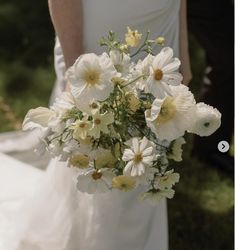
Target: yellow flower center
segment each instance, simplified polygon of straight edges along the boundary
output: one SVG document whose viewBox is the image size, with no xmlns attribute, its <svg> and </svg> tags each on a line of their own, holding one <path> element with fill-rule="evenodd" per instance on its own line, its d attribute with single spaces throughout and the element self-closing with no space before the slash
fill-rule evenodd
<svg viewBox="0 0 235 250">
<path fill-rule="evenodd" d="M 94 123 L 97 125 L 101 124 L 101 120 L 98 118 L 94 120 Z"/>
<path fill-rule="evenodd" d="M 102 173 L 98 172 L 95 172 L 92 174 L 92 178 L 95 180 L 97 180 L 101 178 L 102 177 Z"/>
<path fill-rule="evenodd" d="M 94 85 L 99 83 L 100 77 L 100 73 L 98 71 L 94 70 L 90 70 L 86 72 L 84 76 L 84 79 L 88 85 L 94 86 Z"/>
<path fill-rule="evenodd" d="M 141 153 L 138 153 L 137 155 L 136 153 L 133 160 L 135 164 L 139 164 L 143 159 L 143 157 Z"/>
<path fill-rule="evenodd" d="M 163 77 L 163 71 L 160 69 L 156 69 L 154 72 L 154 79 L 157 81 L 161 80 Z"/>
<path fill-rule="evenodd" d="M 161 109 L 159 115 L 156 120 L 157 123 L 163 124 L 167 122 L 173 118 L 175 118 L 174 117 L 176 113 L 176 107 L 174 103 L 174 98 L 172 97 L 167 97 L 164 101 L 161 107 Z"/>
</svg>

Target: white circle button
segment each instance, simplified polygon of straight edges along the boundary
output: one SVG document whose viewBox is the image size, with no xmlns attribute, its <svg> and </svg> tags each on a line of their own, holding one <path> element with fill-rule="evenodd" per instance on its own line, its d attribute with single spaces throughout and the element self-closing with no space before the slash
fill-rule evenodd
<svg viewBox="0 0 235 250">
<path fill-rule="evenodd" d="M 226 141 L 220 141 L 218 144 L 218 150 L 223 153 L 227 152 L 229 150 L 229 146 L 230 147 L 228 142 Z"/>
</svg>

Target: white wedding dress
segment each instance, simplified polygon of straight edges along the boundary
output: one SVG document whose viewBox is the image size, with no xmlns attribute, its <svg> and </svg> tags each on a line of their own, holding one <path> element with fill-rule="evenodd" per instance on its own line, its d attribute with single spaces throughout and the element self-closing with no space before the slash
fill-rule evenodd
<svg viewBox="0 0 235 250">
<path fill-rule="evenodd" d="M 27 154 L 23 151 L 34 145 L 36 134 L 28 134 L 15 139 L 6 136 L 0 137 L 0 150 L 7 152 L 23 149 L 18 155 L 22 161 L 17 160 L 5 154 L 0 154 L 0 250 L 129 250 L 168 250 L 167 209 L 165 200 L 154 207 L 144 202 L 138 201 L 137 196 L 142 187 L 129 193 L 114 191 L 104 194 L 89 195 L 85 193 L 80 193 L 76 188 L 76 173 L 71 169 L 66 167 L 55 159 L 51 160 L 46 170 L 42 170 L 21 161 L 29 162 L 34 165 L 31 154 Z M 174 48 L 176 56 L 178 52 L 178 25 L 179 0 L 83 0 L 84 42 L 85 51 L 99 53 L 103 50 L 98 46 L 97 41 L 111 29 L 117 32 L 119 37 L 123 37 L 126 30 L 127 25 L 145 33 L 149 29 L 153 37 L 164 36 L 166 40 L 166 44 Z M 60 46 L 57 39 L 55 50 L 55 66 L 57 74 L 57 82 L 54 89 L 54 96 L 59 96 L 64 87 L 63 76 L 65 68 Z M 40 165 L 38 158 L 36 165 Z"/>
</svg>

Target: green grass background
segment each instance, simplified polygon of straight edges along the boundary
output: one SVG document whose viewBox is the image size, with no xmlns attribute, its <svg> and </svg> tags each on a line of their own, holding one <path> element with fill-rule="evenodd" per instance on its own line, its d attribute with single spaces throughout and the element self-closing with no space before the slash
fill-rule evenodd
<svg viewBox="0 0 235 250">
<path fill-rule="evenodd" d="M 54 35 L 48 14 L 46 1 L 36 1 L 26 0 L 17 2 L 12 0 L 8 1 L 2 0 L 0 4 L 0 94 L 11 108 L 18 118 L 22 120 L 28 109 L 40 106 L 47 106 L 50 94 L 55 78 L 53 67 L 53 54 Z M 187 136 L 188 143 L 184 147 L 184 159 L 182 163 L 175 165 L 175 169 L 181 173 L 181 181 L 176 187 L 176 197 L 168 202 L 169 218 L 169 228 L 170 250 L 233 250 L 233 176 L 227 174 L 219 170 L 213 166 L 208 166 L 194 158 L 190 155 L 192 144 L 192 136 Z M 190 52 L 192 60 L 193 80 L 190 86 L 196 97 L 200 88 L 205 67 L 204 51 L 200 47 L 192 36 L 190 38 Z M 11 131 L 13 127 L 6 118 L 3 112 L 0 111 L 0 132 Z"/>
</svg>

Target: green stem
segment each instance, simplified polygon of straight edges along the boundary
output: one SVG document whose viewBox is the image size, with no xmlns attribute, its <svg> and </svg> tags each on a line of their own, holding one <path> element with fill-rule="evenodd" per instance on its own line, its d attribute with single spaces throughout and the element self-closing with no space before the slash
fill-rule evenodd
<svg viewBox="0 0 235 250">
<path fill-rule="evenodd" d="M 130 82 L 123 86 L 121 87 L 124 88 L 133 83 L 144 77 L 146 75 L 142 75 L 138 77 Z"/>
</svg>

